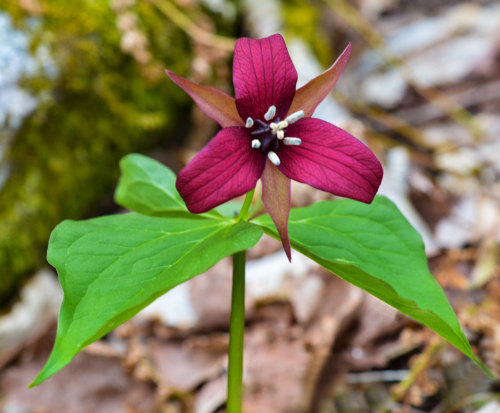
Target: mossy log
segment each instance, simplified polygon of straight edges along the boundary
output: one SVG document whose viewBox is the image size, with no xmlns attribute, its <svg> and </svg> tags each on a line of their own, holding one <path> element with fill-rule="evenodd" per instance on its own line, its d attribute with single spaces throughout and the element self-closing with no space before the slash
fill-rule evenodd
<svg viewBox="0 0 500 413">
<path fill-rule="evenodd" d="M 62 219 L 79 219 L 101 213 L 99 202 L 105 197 L 110 198 L 118 176 L 118 160 L 131 151 L 142 151 L 173 139 L 179 140 L 183 137 L 173 133 L 179 126 L 188 124 L 190 99 L 169 81 L 163 71 L 166 67 L 182 74 L 187 73 L 194 58 L 192 40 L 155 7 L 153 2 L 78 2 L 78 7 L 63 0 L 46 0 L 40 10 L 26 10 L 20 1 L 6 1 L 0 7 L 11 15 L 19 28 L 29 33 L 34 56 L 40 46 L 46 48 L 54 62 L 57 74 L 48 75 L 42 70 L 39 75 L 24 80 L 23 85 L 38 98 L 39 106 L 14 133 L 14 138 L 3 161 L 9 164 L 10 173 L 5 186 L 0 189 L 0 266 L 1 270 L 0 305 L 8 302 L 20 280 L 45 264 L 46 245 L 51 231 Z M 196 15 L 207 13 L 200 9 L 191 11 Z"/>
</svg>

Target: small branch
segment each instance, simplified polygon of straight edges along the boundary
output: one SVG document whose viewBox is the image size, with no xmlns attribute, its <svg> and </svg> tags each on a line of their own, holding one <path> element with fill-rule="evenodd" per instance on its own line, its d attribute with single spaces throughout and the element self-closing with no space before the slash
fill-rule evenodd
<svg viewBox="0 0 500 413">
<path fill-rule="evenodd" d="M 429 365 L 437 353 L 444 349 L 448 345 L 445 341 L 439 337 L 432 338 L 432 340 L 421 354 L 417 357 L 412 365 L 408 375 L 403 381 L 396 385 L 392 393 L 392 398 L 394 402 L 396 402 L 402 399 L 410 388 L 416 381 L 419 376 Z"/>
<path fill-rule="evenodd" d="M 168 0 L 148 0 L 153 4 L 168 18 L 194 40 L 199 43 L 208 46 L 233 52 L 236 40 L 232 38 L 217 35 L 202 29 L 187 17 L 183 12 L 178 9 Z"/>
<path fill-rule="evenodd" d="M 341 104 L 348 107 L 352 111 L 365 116 L 375 121 L 390 130 L 392 130 L 400 134 L 411 142 L 424 148 L 428 148 L 428 145 L 422 132 L 404 120 L 378 107 L 371 107 L 360 101 L 358 102 L 353 102 L 349 100 L 347 96 L 335 89 L 332 93 L 335 99 Z"/>
</svg>

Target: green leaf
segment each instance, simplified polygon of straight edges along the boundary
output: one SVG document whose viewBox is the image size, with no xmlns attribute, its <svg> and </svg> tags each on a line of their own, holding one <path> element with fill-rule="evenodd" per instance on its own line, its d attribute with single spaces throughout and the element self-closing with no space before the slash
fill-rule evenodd
<svg viewBox="0 0 500 413">
<path fill-rule="evenodd" d="M 338 276 L 372 294 L 409 316 L 431 328 L 467 355 L 491 375 L 488 369 L 476 358 L 442 289 L 429 271 L 423 243 L 420 236 L 399 211 L 395 205 L 385 197 L 377 196 L 372 204 L 368 205 L 348 199 L 320 202 L 305 208 L 292 209 L 289 221 L 289 233 L 292 246 Z M 269 216 L 263 215 L 252 222 L 263 226 L 266 233 L 278 238 L 276 230 Z"/>
<path fill-rule="evenodd" d="M 115 202 L 132 211 L 151 216 L 166 217 L 191 217 L 215 219 L 222 219 L 229 216 L 214 210 L 201 214 L 192 215 L 187 209 L 183 200 L 175 187 L 176 175 L 168 168 L 156 160 L 140 154 L 129 154 L 120 161 L 121 176 L 115 194 Z"/>
<path fill-rule="evenodd" d="M 215 210 L 216 211 L 220 214 L 225 217 L 232 218 L 236 218 L 238 215 L 243 205 L 243 203 L 242 202 L 234 201 L 229 201 L 216 207 Z"/>
<path fill-rule="evenodd" d="M 118 186 L 115 192 L 115 201 L 119 204 L 133 211 L 152 216 L 170 216 L 178 214 L 189 214 L 184 202 L 177 191 L 175 186 L 176 176 L 170 169 L 155 160 L 140 154 L 131 154 L 124 157 L 120 162 L 121 175 Z"/>
<path fill-rule="evenodd" d="M 65 221 L 56 227 L 50 238 L 47 260 L 57 269 L 64 296 L 59 318 L 55 344 L 48 361 L 32 385 L 37 385 L 65 366 L 79 351 L 134 315 L 158 297 L 177 285 L 205 271 L 224 257 L 252 247 L 262 235 L 262 229 L 252 223 L 191 218 L 177 218 L 173 219 L 150 217 L 133 213 L 109 216 L 83 221 Z"/>
</svg>

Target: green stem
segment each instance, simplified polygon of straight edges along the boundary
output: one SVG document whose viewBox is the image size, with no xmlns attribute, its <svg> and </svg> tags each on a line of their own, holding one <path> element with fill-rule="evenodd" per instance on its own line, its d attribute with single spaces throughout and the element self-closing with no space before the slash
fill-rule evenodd
<svg viewBox="0 0 500 413">
<path fill-rule="evenodd" d="M 245 251 L 241 251 L 233 255 L 233 274 L 232 297 L 230 323 L 230 331 L 228 361 L 228 392 L 227 405 L 226 409 L 227 413 L 241 413 L 242 409 L 242 386 L 243 364 L 243 350 L 245 319 Z"/>
<path fill-rule="evenodd" d="M 255 188 L 253 189 L 247 193 L 243 204 L 238 216 L 238 220 L 247 220 L 249 211 L 253 198 L 255 190 Z"/>
<path fill-rule="evenodd" d="M 264 208 L 264 206 L 261 197 L 259 197 L 256 203 L 253 204 L 249 212 L 249 218 L 251 219 L 258 215 Z"/>
</svg>

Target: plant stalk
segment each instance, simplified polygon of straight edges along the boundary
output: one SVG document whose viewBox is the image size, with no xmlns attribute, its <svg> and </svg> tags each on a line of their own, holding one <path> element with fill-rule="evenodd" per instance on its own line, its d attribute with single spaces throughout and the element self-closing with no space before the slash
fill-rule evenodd
<svg viewBox="0 0 500 413">
<path fill-rule="evenodd" d="M 255 188 L 253 189 L 247 193 L 243 204 L 238 216 L 238 220 L 248 220 L 249 216 L 249 211 L 253 198 L 255 192 Z"/>
<path fill-rule="evenodd" d="M 228 392 L 227 405 L 226 409 L 227 413 L 241 413 L 242 409 L 242 387 L 243 365 L 243 351 L 245 320 L 245 251 L 241 251 L 233 255 L 233 273 L 232 296 L 230 323 L 230 331 L 228 361 Z"/>
</svg>

